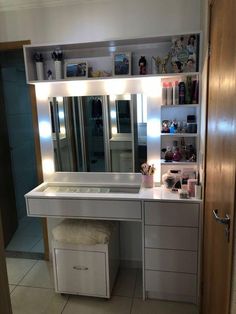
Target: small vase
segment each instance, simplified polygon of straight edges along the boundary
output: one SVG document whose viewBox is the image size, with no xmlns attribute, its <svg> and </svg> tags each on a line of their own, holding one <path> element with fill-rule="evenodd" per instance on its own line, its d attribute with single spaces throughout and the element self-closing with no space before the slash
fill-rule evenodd
<svg viewBox="0 0 236 314">
<path fill-rule="evenodd" d="M 62 62 L 60 61 L 54 61 L 55 71 L 55 79 L 57 80 L 62 79 Z"/>
<path fill-rule="evenodd" d="M 154 176 L 152 175 L 142 175 L 142 186 L 145 188 L 153 188 L 154 184 Z"/>
<path fill-rule="evenodd" d="M 43 62 L 36 62 L 36 68 L 37 80 L 42 81 L 40 80 L 44 80 L 44 73 Z"/>
</svg>

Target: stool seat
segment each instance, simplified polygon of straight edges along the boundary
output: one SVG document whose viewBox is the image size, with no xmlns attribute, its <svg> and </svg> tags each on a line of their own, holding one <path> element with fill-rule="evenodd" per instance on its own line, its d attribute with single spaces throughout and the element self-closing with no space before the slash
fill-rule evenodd
<svg viewBox="0 0 236 314">
<path fill-rule="evenodd" d="M 115 222 L 108 221 L 94 220 L 72 219 L 65 219 L 58 225 L 52 230 L 54 240 L 65 243 L 91 245 L 108 243 L 113 230 L 115 226 Z"/>
</svg>

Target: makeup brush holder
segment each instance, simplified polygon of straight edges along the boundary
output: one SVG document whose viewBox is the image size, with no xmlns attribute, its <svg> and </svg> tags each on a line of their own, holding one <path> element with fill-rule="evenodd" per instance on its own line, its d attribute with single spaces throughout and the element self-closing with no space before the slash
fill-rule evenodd
<svg viewBox="0 0 236 314">
<path fill-rule="evenodd" d="M 154 184 L 154 176 L 152 175 L 142 175 L 142 187 L 145 188 L 153 188 Z"/>
</svg>

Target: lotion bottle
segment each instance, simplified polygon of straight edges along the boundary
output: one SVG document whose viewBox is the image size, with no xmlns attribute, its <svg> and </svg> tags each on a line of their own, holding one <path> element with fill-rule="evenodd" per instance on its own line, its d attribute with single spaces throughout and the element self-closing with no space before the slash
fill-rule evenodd
<svg viewBox="0 0 236 314">
<path fill-rule="evenodd" d="M 173 89 L 172 84 L 170 81 L 167 86 L 167 105 L 173 105 Z"/>
<path fill-rule="evenodd" d="M 179 90 L 178 81 L 175 81 L 173 89 L 173 105 L 178 105 L 179 103 Z"/>
</svg>

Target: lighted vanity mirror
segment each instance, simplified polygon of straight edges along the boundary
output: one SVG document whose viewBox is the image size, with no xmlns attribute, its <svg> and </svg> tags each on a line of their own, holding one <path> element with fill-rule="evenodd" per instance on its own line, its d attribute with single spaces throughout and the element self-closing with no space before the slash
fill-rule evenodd
<svg viewBox="0 0 236 314">
<path fill-rule="evenodd" d="M 147 158 L 147 108 L 145 95 L 141 94 L 127 95 L 98 96 L 62 97 L 53 97 L 49 99 L 51 118 L 52 138 L 53 142 L 55 171 L 77 172 L 139 172 L 141 163 L 145 162 Z"/>
</svg>

